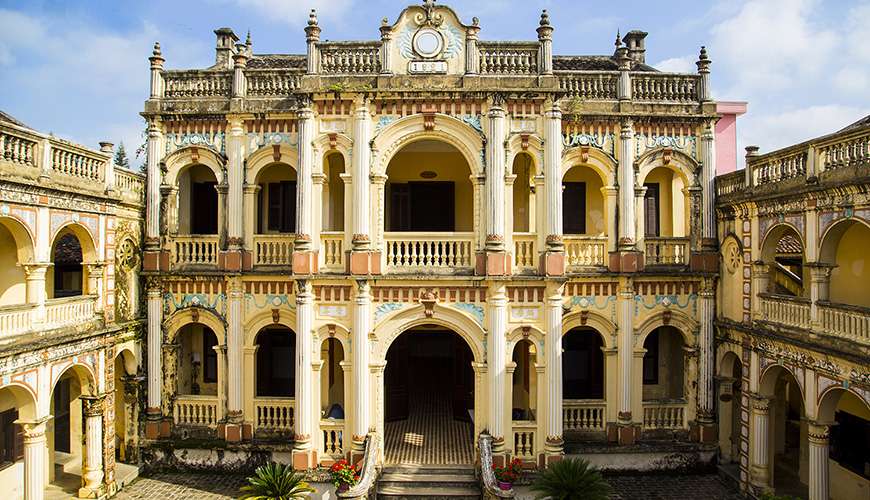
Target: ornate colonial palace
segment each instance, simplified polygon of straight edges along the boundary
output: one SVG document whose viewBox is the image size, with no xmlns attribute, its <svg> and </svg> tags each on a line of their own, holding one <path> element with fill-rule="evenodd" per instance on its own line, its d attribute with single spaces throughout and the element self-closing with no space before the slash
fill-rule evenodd
<svg viewBox="0 0 870 500">
<path fill-rule="evenodd" d="M 118 489 L 116 460 L 145 466 L 240 471 L 273 459 L 307 471 L 344 457 L 364 464 L 361 483 L 340 497 L 410 496 L 405 466 L 483 465 L 479 482 L 469 475 L 477 496 L 511 498 L 495 488 L 488 464 L 519 457 L 531 468 L 578 455 L 607 470 L 685 470 L 718 466 L 751 494 L 775 490 L 815 499 L 870 498 L 870 268 L 864 265 L 870 238 L 870 122 L 762 156 L 749 147 L 746 169 L 720 176 L 733 152 L 733 109 L 711 98 L 707 52 L 701 48 L 696 74 L 661 73 L 645 63 L 645 32 L 632 31 L 617 40 L 613 55 L 553 56 L 551 19 L 543 12 L 534 41 L 483 41 L 477 17 L 465 24 L 450 8 L 428 0 L 381 24 L 379 41 L 325 42 L 313 10 L 306 28 L 306 55 L 256 54 L 228 28 L 216 29 L 216 59 L 208 69 L 166 70 L 159 43 L 153 49 L 149 98 L 142 114 L 147 122 L 147 177 L 114 167 L 109 143 L 97 152 L 34 131 L 11 119 L 0 122 L 0 428 L 0 488 L 15 498 L 42 499 L 62 477 L 74 477 L 82 498 L 103 498 Z"/>
</svg>

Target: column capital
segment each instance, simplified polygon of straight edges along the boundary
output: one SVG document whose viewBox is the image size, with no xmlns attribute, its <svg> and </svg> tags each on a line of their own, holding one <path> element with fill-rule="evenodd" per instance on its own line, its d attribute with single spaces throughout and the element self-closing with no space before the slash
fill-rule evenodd
<svg viewBox="0 0 870 500">
<path fill-rule="evenodd" d="M 95 417 L 103 415 L 103 403 L 105 399 L 105 395 L 84 395 L 79 397 L 82 402 L 84 415 L 88 417 Z"/>
<path fill-rule="evenodd" d="M 760 414 L 765 414 L 769 413 L 769 407 L 772 399 L 756 394 L 751 394 L 750 400 L 753 412 Z"/>
<path fill-rule="evenodd" d="M 36 442 L 45 437 L 47 424 L 54 416 L 49 415 L 35 420 L 21 419 L 17 419 L 14 423 L 19 425 L 22 429 L 25 444 L 32 442 Z"/>
<path fill-rule="evenodd" d="M 831 424 L 826 422 L 808 421 L 808 428 L 807 432 L 809 443 L 817 445 L 827 445 L 829 441 Z"/>
</svg>

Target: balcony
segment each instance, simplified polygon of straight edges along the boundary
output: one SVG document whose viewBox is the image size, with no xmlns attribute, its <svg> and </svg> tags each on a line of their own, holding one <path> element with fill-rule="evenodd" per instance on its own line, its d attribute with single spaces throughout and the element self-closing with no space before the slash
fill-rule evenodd
<svg viewBox="0 0 870 500">
<path fill-rule="evenodd" d="M 534 233 L 514 233 L 513 237 L 514 245 L 514 267 L 515 273 L 522 274 L 536 274 L 538 266 L 538 255 L 536 245 L 537 235 Z"/>
<path fill-rule="evenodd" d="M 265 431 L 269 433 L 292 433 L 294 425 L 295 398 L 267 397 L 256 397 L 254 401 L 255 410 L 254 431 Z"/>
<path fill-rule="evenodd" d="M 171 255 L 172 263 L 175 267 L 194 266 L 216 266 L 218 262 L 219 246 L 219 237 L 216 235 L 186 235 L 182 236 L 176 236 L 173 240 Z"/>
<path fill-rule="evenodd" d="M 344 453 L 344 435 L 345 421 L 342 419 L 324 419 L 320 421 L 320 427 L 323 437 L 323 454 L 336 460 L 343 458 Z"/>
<path fill-rule="evenodd" d="M 42 322 L 38 316 L 38 307 L 34 304 L 27 304 L 4 306 L 0 307 L 0 338 L 7 338 L 33 331 L 39 331 L 77 325 L 97 318 L 95 311 L 98 295 L 85 295 L 47 300 L 45 304 L 45 318 Z"/>
<path fill-rule="evenodd" d="M 21 305 L 13 305 L 0 307 L 0 334 L 3 337 L 9 337 L 25 333 L 32 330 L 32 325 L 34 321 L 35 313 L 37 306 L 32 304 L 23 304 Z"/>
<path fill-rule="evenodd" d="M 870 308 L 826 302 L 818 302 L 817 305 L 821 329 L 825 334 L 843 338 L 865 345 L 870 346 Z"/>
<path fill-rule="evenodd" d="M 785 295 L 759 294 L 761 309 L 761 320 L 796 328 L 811 329 L 811 304 L 810 300 L 805 298 Z"/>
<path fill-rule="evenodd" d="M 469 232 L 430 233 L 424 232 L 392 232 L 385 234 L 386 256 L 386 267 L 388 272 L 423 273 L 448 273 L 458 268 L 470 271 L 474 265 L 474 234 Z"/>
<path fill-rule="evenodd" d="M 342 273 L 345 271 L 344 248 L 344 232 L 321 232 L 321 252 L 323 255 L 323 271 L 333 273 Z"/>
<path fill-rule="evenodd" d="M 605 431 L 605 426 L 606 401 L 601 400 L 563 400 L 563 429 L 567 431 L 586 432 Z"/>
<path fill-rule="evenodd" d="M 688 264 L 689 248 L 689 238 L 667 237 L 647 237 L 644 239 L 645 249 L 645 264 L 648 266 L 684 266 Z"/>
<path fill-rule="evenodd" d="M 514 455 L 520 459 L 533 460 L 535 457 L 535 445 L 537 426 L 536 421 L 521 420 L 512 422 L 512 428 L 514 451 Z"/>
<path fill-rule="evenodd" d="M 607 265 L 608 252 L 607 251 L 607 237 L 571 235 L 565 235 L 563 239 L 565 247 L 565 251 L 566 267 L 570 270 L 576 270 L 579 268 L 602 267 Z"/>
<path fill-rule="evenodd" d="M 253 265 L 258 266 L 291 266 L 294 244 L 294 234 L 256 234 L 254 237 Z"/>
<path fill-rule="evenodd" d="M 643 430 L 680 430 L 687 428 L 686 417 L 686 412 L 687 402 L 680 400 L 668 401 L 663 400 L 659 401 L 645 401 L 642 403 L 643 407 Z"/>
<path fill-rule="evenodd" d="M 222 417 L 220 414 L 220 407 L 217 396 L 205 395 L 178 395 L 175 400 L 173 410 L 174 421 L 175 425 L 184 426 L 216 428 L 218 422 Z"/>
</svg>

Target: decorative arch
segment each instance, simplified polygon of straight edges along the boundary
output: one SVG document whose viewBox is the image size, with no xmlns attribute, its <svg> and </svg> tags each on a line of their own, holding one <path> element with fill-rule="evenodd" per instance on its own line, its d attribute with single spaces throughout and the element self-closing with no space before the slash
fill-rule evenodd
<svg viewBox="0 0 870 500">
<path fill-rule="evenodd" d="M 139 363 L 138 357 L 131 346 L 125 345 L 116 352 L 115 359 L 120 358 L 124 366 L 124 368 L 127 374 L 137 374 Z"/>
<path fill-rule="evenodd" d="M 861 224 L 870 229 L 870 222 L 860 217 L 852 217 L 850 218 L 841 218 L 834 222 L 825 230 L 820 239 L 819 254 L 819 261 L 825 263 L 832 264 L 836 262 L 836 255 L 841 237 L 855 224 Z M 803 250 L 806 252 L 806 245 Z"/>
<path fill-rule="evenodd" d="M 266 144 L 248 156 L 246 160 L 246 183 L 251 184 L 256 184 L 261 171 L 270 166 L 277 163 L 285 165 L 293 169 L 298 175 L 298 150 L 283 143 L 279 145 Z"/>
<path fill-rule="evenodd" d="M 431 316 L 424 315 L 425 307 L 421 305 L 399 311 L 382 322 L 374 331 L 379 342 L 373 355 L 373 362 L 385 362 L 387 353 L 392 343 L 403 333 L 418 326 L 431 325 L 437 325 L 449 329 L 464 339 L 471 350 L 475 362 L 481 363 L 485 362 L 485 349 L 483 342 L 486 332 L 475 320 L 468 315 L 451 307 L 435 304 Z"/>
<path fill-rule="evenodd" d="M 295 329 L 296 321 L 296 314 L 294 310 L 279 308 L 279 320 L 275 322 L 272 310 L 268 309 L 253 316 L 244 326 L 244 347 L 254 347 L 257 336 L 263 328 L 270 326 L 283 326 L 298 334 Z"/>
<path fill-rule="evenodd" d="M 521 154 L 527 154 L 532 160 L 532 164 L 536 173 L 542 172 L 543 139 L 536 134 L 514 133 L 509 136 L 507 143 L 508 158 L 506 164 L 506 171 L 513 175 L 513 165 L 517 156 Z"/>
<path fill-rule="evenodd" d="M 673 326 L 682 336 L 685 346 L 695 346 L 694 333 L 699 326 L 696 320 L 682 312 L 670 308 L 666 311 L 661 311 L 649 317 L 640 325 L 635 329 L 635 346 L 639 348 L 643 346 L 647 336 L 656 329 L 663 326 Z M 669 317 L 666 318 L 666 312 Z"/>
<path fill-rule="evenodd" d="M 331 154 L 340 154 L 344 157 L 346 165 L 352 154 L 353 140 L 343 133 L 335 132 L 327 132 L 319 135 L 312 141 L 315 151 L 315 170 L 318 171 L 322 168 L 323 160 Z"/>
<path fill-rule="evenodd" d="M 724 373 L 725 369 L 729 367 L 733 367 L 735 362 L 742 366 L 742 361 L 738 352 L 734 348 L 721 345 L 722 350 L 718 356 L 719 358 L 717 365 L 718 366 L 717 373 L 721 376 L 731 376 L 728 374 Z"/>
<path fill-rule="evenodd" d="M 771 397 L 775 395 L 776 383 L 780 375 L 784 373 L 790 376 L 796 382 L 801 394 L 801 399 L 805 414 L 808 404 L 807 403 L 803 385 L 801 381 L 793 370 L 785 365 L 777 363 L 774 363 L 764 368 L 759 377 L 758 392 L 765 397 Z"/>
<path fill-rule="evenodd" d="M 834 386 L 826 389 L 819 397 L 819 401 L 816 416 L 818 421 L 827 423 L 834 422 L 834 415 L 840 400 L 845 393 L 851 393 L 861 401 L 869 411 L 870 409 L 870 401 L 862 394 L 853 389 L 840 386 Z"/>
<path fill-rule="evenodd" d="M 687 188 L 697 184 L 695 173 L 699 167 L 698 162 L 690 156 L 680 151 L 662 147 L 658 147 L 647 151 L 636 160 L 635 164 L 639 166 L 636 185 L 642 186 L 648 174 L 654 169 L 659 167 L 663 167 L 673 171 L 683 177 Z"/>
<path fill-rule="evenodd" d="M 81 247 L 83 262 L 95 262 L 100 260 L 96 248 L 96 239 L 88 227 L 74 220 L 68 220 L 55 230 L 51 237 L 51 247 L 53 247 L 60 234 L 67 230 L 76 236 Z"/>
<path fill-rule="evenodd" d="M 427 130 L 431 117 L 425 117 L 421 113 L 401 118 L 389 124 L 375 136 L 372 142 L 372 148 L 374 153 L 373 164 L 373 175 L 386 175 L 386 171 L 391 159 L 406 145 L 422 140 L 435 140 L 447 143 L 455 147 L 464 157 L 473 176 L 483 175 L 484 171 L 482 159 L 483 145 L 483 137 L 477 130 L 459 119 L 443 114 L 434 114 L 434 128 Z"/>
<path fill-rule="evenodd" d="M 216 180 L 219 185 L 225 184 L 224 172 L 225 172 L 226 161 L 224 157 L 208 148 L 193 146 L 186 146 L 175 151 L 163 159 L 163 163 L 165 171 L 163 183 L 167 185 L 174 186 L 177 184 L 178 176 L 186 169 L 195 165 L 204 165 L 213 171 Z"/>
<path fill-rule="evenodd" d="M 529 325 L 523 325 L 515 328 L 507 334 L 506 339 L 508 343 L 507 348 L 507 353 L 512 353 L 518 343 L 523 340 L 528 340 L 539 347 L 545 345 L 545 332 L 536 327 Z"/>
<path fill-rule="evenodd" d="M 0 385 L 0 391 L 8 390 L 15 400 L 16 408 L 19 413 L 19 418 L 26 419 L 35 419 L 37 415 L 38 401 L 37 396 L 33 388 L 24 383 L 17 381 L 11 381 L 7 383 Z"/>
<path fill-rule="evenodd" d="M 600 336 L 602 341 L 602 345 L 607 349 L 611 349 L 615 348 L 614 337 L 618 328 L 609 319 L 598 313 L 591 311 L 573 311 L 563 317 L 562 336 L 568 335 L 567 333 L 576 328 L 590 328 L 596 331 Z"/>
<path fill-rule="evenodd" d="M 330 338 L 334 338 L 340 342 L 345 353 L 346 361 L 351 361 L 346 358 L 350 355 L 351 337 L 350 330 L 346 327 L 338 323 L 330 322 L 332 323 L 325 324 L 316 329 L 318 342 L 321 343 Z"/>
<path fill-rule="evenodd" d="M 806 244 L 804 236 L 800 230 L 791 223 L 783 221 L 777 223 L 770 227 L 766 233 L 762 238 L 762 242 L 760 248 L 762 261 L 769 263 L 773 261 L 775 255 L 776 245 L 781 237 L 790 229 L 797 235 L 801 244 L 803 254 L 806 255 Z"/>
<path fill-rule="evenodd" d="M 93 367 L 77 361 L 73 361 L 62 369 L 57 371 L 51 382 L 52 394 L 57 384 L 64 375 L 70 372 L 76 377 L 81 385 L 83 394 L 87 393 L 93 395 L 98 391 L 97 382 L 97 378 Z"/>
<path fill-rule="evenodd" d="M 28 263 L 33 261 L 35 256 L 35 247 L 33 235 L 27 224 L 23 221 L 9 213 L 8 215 L 0 215 L 0 222 L 12 235 L 17 247 L 17 257 L 19 263 Z"/>
<path fill-rule="evenodd" d="M 176 311 L 163 322 L 163 326 L 165 330 L 165 343 L 174 343 L 178 334 L 185 325 L 198 323 L 207 326 L 214 332 L 218 339 L 218 344 L 225 344 L 226 334 L 226 325 L 223 319 L 214 312 L 208 309 L 196 306 L 181 309 Z"/>
<path fill-rule="evenodd" d="M 618 167 L 618 163 L 611 155 L 597 148 L 586 148 L 578 146 L 569 148 L 563 151 L 561 163 L 561 179 L 573 168 L 580 166 L 589 168 L 597 173 L 605 187 L 616 185 L 616 172 Z"/>
</svg>

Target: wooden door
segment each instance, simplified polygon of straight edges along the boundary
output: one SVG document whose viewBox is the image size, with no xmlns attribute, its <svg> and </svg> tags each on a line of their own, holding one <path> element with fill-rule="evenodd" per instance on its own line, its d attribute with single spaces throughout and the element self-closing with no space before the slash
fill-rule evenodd
<svg viewBox="0 0 870 500">
<path fill-rule="evenodd" d="M 385 393 L 384 397 L 385 413 L 385 421 L 405 420 L 409 415 L 409 348 L 406 336 L 397 339 L 390 347 L 388 351 L 384 377 Z"/>
<path fill-rule="evenodd" d="M 586 186 L 585 182 L 564 182 L 562 194 L 563 208 L 563 234 L 586 234 Z"/>
<path fill-rule="evenodd" d="M 644 199 L 644 214 L 645 236 L 655 237 L 660 236 L 660 191 L 658 183 L 643 184 L 647 189 Z"/>
</svg>

